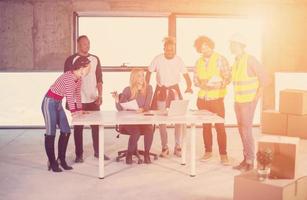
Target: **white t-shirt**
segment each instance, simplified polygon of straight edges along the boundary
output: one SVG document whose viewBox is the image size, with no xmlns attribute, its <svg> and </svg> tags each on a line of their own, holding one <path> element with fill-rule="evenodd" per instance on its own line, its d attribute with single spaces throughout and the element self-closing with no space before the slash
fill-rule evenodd
<svg viewBox="0 0 307 200">
<path fill-rule="evenodd" d="M 160 86 L 164 86 L 168 87 L 179 83 L 182 74 L 187 73 L 187 70 L 185 65 L 181 58 L 176 55 L 175 55 L 173 59 L 169 59 L 165 58 L 164 54 L 159 54 L 161 55 L 156 56 L 153 60 L 148 68 L 149 72 L 156 72 L 156 80 L 158 85 Z"/>
<path fill-rule="evenodd" d="M 100 65 L 99 61 L 97 57 L 91 54 L 88 55 L 90 56 L 86 57 L 91 61 L 90 64 L 90 70 L 88 74 L 86 76 L 82 77 L 81 90 L 81 95 L 82 103 L 91 103 L 95 101 L 97 99 L 98 95 L 97 84 L 96 71 L 97 67 L 101 67 L 97 65 Z M 74 59 L 74 60 L 78 58 L 80 56 L 76 56 Z"/>
</svg>

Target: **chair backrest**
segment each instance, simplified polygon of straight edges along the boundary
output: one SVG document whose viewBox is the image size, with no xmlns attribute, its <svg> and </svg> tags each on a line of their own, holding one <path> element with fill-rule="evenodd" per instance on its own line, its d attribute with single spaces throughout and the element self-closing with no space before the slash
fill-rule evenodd
<svg viewBox="0 0 307 200">
<path fill-rule="evenodd" d="M 123 126 L 122 125 L 118 125 L 118 123 L 115 127 L 116 132 L 117 132 L 121 134 L 128 134 L 125 130 Z"/>
</svg>

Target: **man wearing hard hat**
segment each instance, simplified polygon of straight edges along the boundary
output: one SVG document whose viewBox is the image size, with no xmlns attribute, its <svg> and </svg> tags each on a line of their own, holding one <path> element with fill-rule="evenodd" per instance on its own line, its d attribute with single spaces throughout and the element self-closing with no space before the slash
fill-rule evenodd
<svg viewBox="0 0 307 200">
<path fill-rule="evenodd" d="M 244 38 L 240 34 L 236 34 L 231 37 L 230 42 L 230 49 L 231 53 L 235 56 L 235 61 L 232 67 L 232 79 L 234 87 L 235 109 L 239 132 L 242 139 L 244 160 L 238 165 L 233 168 L 242 171 L 248 171 L 254 169 L 255 150 L 255 146 L 252 131 L 253 119 L 258 100 L 262 96 L 263 92 L 263 88 L 265 84 L 266 80 L 264 68 L 260 63 L 255 57 L 250 55 L 245 52 L 245 48 L 247 44 Z"/>
</svg>

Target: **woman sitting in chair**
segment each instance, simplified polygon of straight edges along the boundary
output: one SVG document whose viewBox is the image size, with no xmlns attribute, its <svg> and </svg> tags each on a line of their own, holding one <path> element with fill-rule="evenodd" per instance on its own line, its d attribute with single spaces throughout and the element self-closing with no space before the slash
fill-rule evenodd
<svg viewBox="0 0 307 200">
<path fill-rule="evenodd" d="M 129 101 L 136 100 L 139 107 L 138 112 L 143 112 L 149 110 L 153 94 L 152 87 L 146 83 L 144 75 L 144 70 L 140 69 L 133 69 L 130 75 L 130 86 L 125 88 L 121 94 L 117 94 L 115 91 L 112 95 L 116 102 L 116 107 L 118 111 L 124 110 L 120 104 Z M 152 144 L 153 138 L 153 126 L 148 124 L 142 125 L 119 125 L 120 132 L 124 132 L 130 135 L 128 144 L 128 148 L 126 158 L 126 164 L 132 164 L 132 156 L 137 150 L 137 145 L 140 135 L 144 135 L 144 162 L 148 164 L 152 163 L 151 162 L 150 157 L 150 149 Z"/>
</svg>

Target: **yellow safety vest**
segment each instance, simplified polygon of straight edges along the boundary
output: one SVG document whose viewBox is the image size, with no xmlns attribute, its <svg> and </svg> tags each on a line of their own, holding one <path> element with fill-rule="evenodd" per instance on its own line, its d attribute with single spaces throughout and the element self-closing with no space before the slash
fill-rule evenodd
<svg viewBox="0 0 307 200">
<path fill-rule="evenodd" d="M 247 72 L 248 62 L 249 55 L 245 53 L 234 63 L 232 70 L 232 77 L 234 88 L 234 90 L 235 102 L 240 103 L 252 102 L 255 98 L 257 91 L 259 87 L 259 80 L 257 76 L 249 76 Z"/>
<path fill-rule="evenodd" d="M 197 76 L 200 81 L 205 80 L 209 80 L 214 76 L 220 77 L 222 79 L 221 74 L 220 76 L 220 71 L 217 67 L 217 62 L 220 57 L 220 55 L 219 54 L 214 52 L 211 56 L 206 67 L 206 63 L 203 58 L 204 57 L 199 58 L 196 64 L 196 72 Z M 226 88 L 222 88 L 220 89 L 206 90 L 202 89 L 198 92 L 198 96 L 199 98 L 216 99 L 225 97 L 225 96 L 227 92 Z"/>
</svg>

